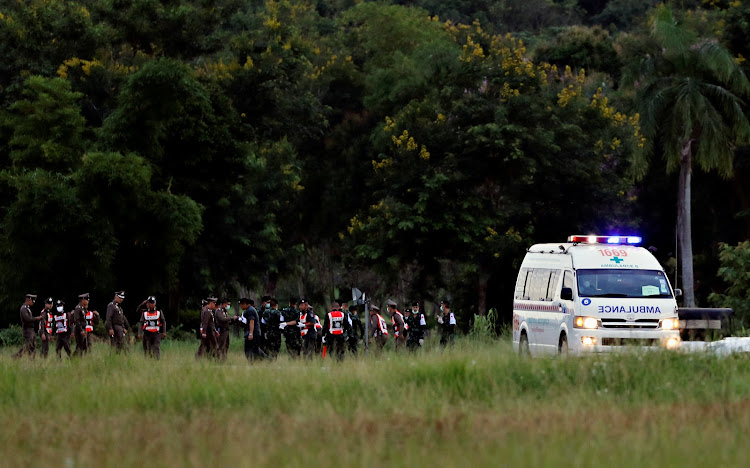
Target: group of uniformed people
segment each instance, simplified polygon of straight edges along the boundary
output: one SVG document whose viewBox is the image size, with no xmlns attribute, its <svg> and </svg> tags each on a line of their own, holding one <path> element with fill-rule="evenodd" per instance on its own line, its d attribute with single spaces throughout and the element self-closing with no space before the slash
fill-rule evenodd
<svg viewBox="0 0 750 468">
<path fill-rule="evenodd" d="M 347 350 L 357 355 L 359 342 L 367 339 L 368 344 L 374 343 L 378 350 L 383 348 L 392 332 L 397 350 L 405 347 L 414 351 L 423 345 L 427 326 L 425 314 L 420 311 L 419 303 L 415 302 L 403 313 L 397 309 L 397 302 L 387 301 L 391 324 L 390 328 L 378 305 L 369 306 L 369 322 L 370 336 L 365 337 L 365 328 L 355 306 L 350 309 L 348 301 L 341 299 L 334 301 L 322 321 L 305 299 L 290 298 L 287 307 L 281 309 L 278 301 L 270 296 L 263 296 L 257 310 L 253 299 L 245 298 L 239 299 L 239 310 L 231 317 L 228 311 L 232 303 L 227 299 L 218 300 L 214 295 L 204 299 L 201 314 L 200 345 L 195 357 L 207 356 L 222 359 L 226 358 L 230 338 L 229 327 L 235 323 L 242 323 L 244 327 L 244 348 L 247 359 L 276 357 L 280 353 L 282 338 L 291 357 L 310 357 L 322 351 L 322 355 L 331 354 L 341 360 Z M 456 331 L 456 321 L 448 300 L 442 300 L 438 319 L 441 329 L 441 345 L 452 344 Z"/>
<path fill-rule="evenodd" d="M 213 357 L 221 360 L 226 359 L 229 348 L 231 326 L 242 324 L 244 328 L 244 348 L 247 359 L 276 357 L 280 353 L 282 337 L 288 353 L 293 357 L 331 354 L 341 360 L 347 351 L 357 355 L 359 342 L 365 340 L 377 350 L 383 349 L 392 333 L 397 351 L 404 347 L 414 351 L 423 345 L 427 326 L 425 314 L 421 312 L 419 303 L 415 302 L 403 313 L 397 309 L 397 303 L 389 299 L 387 307 L 391 328 L 377 305 L 369 305 L 369 336 L 365 337 L 365 328 L 357 312 L 357 306 L 350 309 L 348 301 L 340 299 L 334 302 L 322 321 L 305 299 L 290 299 L 287 307 L 280 309 L 278 301 L 270 296 L 263 296 L 259 308 L 255 308 L 255 301 L 246 297 L 239 300 L 239 310 L 230 316 L 231 301 L 211 296 L 203 300 L 199 333 L 200 345 L 195 357 Z M 98 311 L 89 309 L 89 293 L 78 295 L 79 302 L 73 310 L 66 311 L 64 301 L 50 297 L 45 300 L 45 306 L 37 316 L 31 310 L 38 296 L 28 293 L 20 310 L 24 344 L 14 356 L 35 355 L 37 333 L 41 338 L 41 356 L 47 357 L 51 341 L 55 340 L 58 358 L 63 350 L 71 356 L 70 335 L 74 336 L 76 344 L 74 355 L 84 355 L 90 348 L 94 324 L 101 318 Z M 156 307 L 156 297 L 150 296 L 135 309 L 139 316 L 138 339 L 142 339 L 144 353 L 159 359 L 161 340 L 166 337 L 166 318 L 164 313 Z M 125 350 L 125 338 L 130 326 L 121 306 L 125 296 L 124 291 L 117 291 L 107 307 L 105 323 L 112 347 L 118 352 Z M 456 331 L 456 321 L 448 300 L 442 300 L 438 320 L 441 330 L 441 345 L 452 344 Z"/>
</svg>

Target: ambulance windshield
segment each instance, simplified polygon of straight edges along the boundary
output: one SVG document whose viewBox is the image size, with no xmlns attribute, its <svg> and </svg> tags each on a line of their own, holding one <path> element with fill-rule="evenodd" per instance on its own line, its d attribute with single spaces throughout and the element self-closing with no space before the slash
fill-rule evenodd
<svg viewBox="0 0 750 468">
<path fill-rule="evenodd" d="M 589 269 L 591 270 L 577 270 L 578 291 L 580 297 L 642 298 L 672 298 L 672 293 L 664 273 L 665 272 L 650 270 Z"/>
</svg>

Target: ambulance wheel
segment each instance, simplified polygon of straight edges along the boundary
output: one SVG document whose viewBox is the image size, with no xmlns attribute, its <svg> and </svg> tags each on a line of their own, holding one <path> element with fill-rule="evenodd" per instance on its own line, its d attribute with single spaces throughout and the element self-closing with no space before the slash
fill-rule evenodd
<svg viewBox="0 0 750 468">
<path fill-rule="evenodd" d="M 522 357 L 526 357 L 530 356 L 529 340 L 525 331 L 522 331 L 519 342 L 519 355 Z"/>
<path fill-rule="evenodd" d="M 561 355 L 567 355 L 569 350 L 567 337 L 565 333 L 561 333 L 558 346 L 558 353 Z"/>
</svg>

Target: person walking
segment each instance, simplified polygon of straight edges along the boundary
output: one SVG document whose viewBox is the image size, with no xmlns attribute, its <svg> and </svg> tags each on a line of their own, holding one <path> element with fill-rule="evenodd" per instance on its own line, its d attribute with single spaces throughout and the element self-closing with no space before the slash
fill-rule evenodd
<svg viewBox="0 0 750 468">
<path fill-rule="evenodd" d="M 450 309 L 450 302 L 447 300 L 442 300 L 440 309 L 443 315 L 438 316 L 438 322 L 441 328 L 441 336 L 440 345 L 445 346 L 451 345 L 454 343 L 456 331 L 456 319 L 454 314 Z"/>
<path fill-rule="evenodd" d="M 358 344 L 364 337 L 364 326 L 357 314 L 357 306 L 354 305 L 350 308 L 344 308 L 345 313 L 347 313 L 350 324 L 350 329 L 347 338 L 347 342 L 348 348 L 351 353 L 356 355 L 358 352 Z M 342 308 L 345 303 L 342 303 Z"/>
<path fill-rule="evenodd" d="M 243 312 L 239 320 L 245 325 L 244 344 L 245 355 L 248 360 L 261 359 L 269 357 L 260 349 L 259 344 L 261 333 L 261 329 L 260 322 L 257 311 L 254 307 L 254 300 L 247 298 L 241 298 L 239 302 L 240 310 Z"/>
<path fill-rule="evenodd" d="M 331 354 L 336 356 L 339 360 L 343 359 L 345 351 L 346 336 L 349 329 L 349 324 L 346 316 L 341 309 L 340 304 L 334 300 L 331 307 L 331 311 L 326 316 L 323 327 L 324 332 L 323 343 L 327 347 Z"/>
<path fill-rule="evenodd" d="M 370 305 L 370 328 L 372 331 L 372 336 L 367 338 L 370 342 L 374 341 L 378 347 L 379 351 L 383 349 L 387 341 L 388 335 L 387 325 L 385 320 L 380 313 L 379 307 L 375 305 Z"/>
<path fill-rule="evenodd" d="M 301 348 L 301 339 L 300 330 L 298 326 L 300 313 L 297 309 L 297 298 L 290 298 L 289 302 L 289 306 L 282 310 L 283 321 L 280 323 L 280 327 L 283 331 L 285 344 L 290 357 L 297 358 L 300 356 Z"/>
<path fill-rule="evenodd" d="M 70 338 L 73 325 L 72 324 L 72 313 L 64 311 L 64 302 L 58 299 L 55 304 L 55 308 L 53 314 L 53 318 L 52 335 L 54 336 L 56 343 L 56 353 L 59 359 L 61 356 L 62 349 L 64 349 L 70 359 L 71 355 Z"/>
<path fill-rule="evenodd" d="M 265 342 L 267 347 L 266 351 L 269 356 L 273 357 L 277 357 L 280 351 L 282 335 L 282 327 L 283 317 L 281 313 L 278 309 L 278 301 L 274 298 L 272 298 L 267 305 L 267 307 L 263 313 L 262 322 L 265 332 Z"/>
<path fill-rule="evenodd" d="M 124 339 L 130 326 L 126 316 L 125 316 L 121 305 L 125 298 L 125 291 L 117 291 L 114 296 L 113 301 L 108 304 L 106 314 L 106 320 L 105 325 L 110 337 L 111 346 L 119 353 L 127 350 L 126 344 Z"/>
<path fill-rule="evenodd" d="M 52 297 L 50 297 L 45 300 L 45 306 L 41 313 L 42 318 L 39 323 L 39 334 L 41 338 L 41 347 L 40 354 L 45 359 L 48 355 L 50 342 L 52 338 L 53 305 L 54 301 Z"/>
<path fill-rule="evenodd" d="M 300 322 L 304 325 L 300 332 L 302 339 L 302 349 L 303 355 L 307 358 L 312 358 L 316 351 L 317 339 L 316 317 L 309 305 L 305 299 L 299 299 Z"/>
<path fill-rule="evenodd" d="M 403 314 L 397 310 L 397 303 L 388 299 L 387 304 L 388 311 L 391 317 L 392 327 L 394 331 L 394 338 L 395 348 L 397 351 L 401 348 L 405 346 L 407 339 L 407 327 L 405 323 Z"/>
<path fill-rule="evenodd" d="M 87 322 L 86 317 L 88 315 L 89 297 L 89 293 L 85 293 L 78 296 L 79 302 L 72 312 L 73 322 L 73 333 L 76 344 L 74 355 L 77 356 L 85 354 L 88 350 Z"/>
<path fill-rule="evenodd" d="M 206 303 L 201 312 L 201 326 L 200 330 L 201 336 L 201 342 L 198 350 L 196 354 L 197 359 L 206 355 L 209 357 L 217 357 L 217 341 L 218 333 L 216 330 L 213 311 L 216 307 L 217 297 L 211 296 L 206 299 Z"/>
<path fill-rule="evenodd" d="M 409 332 L 407 340 L 407 348 L 411 350 L 415 350 L 422 346 L 424 342 L 424 337 L 426 326 L 426 319 L 424 314 L 420 310 L 419 302 L 414 302 L 411 307 L 407 323 L 409 327 Z"/>
<path fill-rule="evenodd" d="M 145 356 L 152 356 L 159 360 L 160 358 L 160 350 L 161 340 L 166 338 L 166 319 L 162 311 L 156 309 L 156 300 L 155 296 L 149 296 L 145 301 L 145 309 L 139 307 L 140 311 L 140 315 L 137 339 L 143 339 L 143 348 Z"/>
<path fill-rule="evenodd" d="M 33 316 L 31 309 L 38 295 L 32 294 L 26 294 L 24 302 L 20 309 L 20 316 L 22 324 L 22 331 L 24 342 L 18 352 L 13 355 L 14 358 L 21 358 L 26 352 L 32 359 L 35 355 L 36 349 L 36 334 L 35 330 L 38 324 L 42 319 L 41 315 L 37 316 Z"/>
<path fill-rule="evenodd" d="M 224 298 L 221 302 L 220 306 L 215 309 L 214 313 L 216 326 L 219 333 L 217 343 L 217 357 L 221 360 L 226 360 L 228 353 L 230 342 L 230 325 L 238 319 L 235 317 L 230 317 L 228 311 L 231 306 L 231 302 L 228 298 Z"/>
</svg>

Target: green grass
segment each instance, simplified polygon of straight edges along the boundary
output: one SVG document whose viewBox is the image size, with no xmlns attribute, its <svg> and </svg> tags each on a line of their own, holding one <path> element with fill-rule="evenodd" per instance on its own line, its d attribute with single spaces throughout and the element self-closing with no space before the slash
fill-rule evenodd
<svg viewBox="0 0 750 468">
<path fill-rule="evenodd" d="M 164 342 L 161 361 L 146 360 L 135 346 L 128 355 L 112 355 L 104 344 L 97 344 L 90 356 L 75 360 L 11 360 L 11 348 L 0 352 L 0 440 L 4 440 L 3 465 L 123 466 L 155 461 L 159 465 L 235 465 L 474 466 L 597 466 L 604 463 L 616 466 L 652 465 L 669 466 L 744 466 L 748 458 L 744 435 L 750 430 L 750 368 L 747 357 L 661 352 L 523 360 L 512 354 L 508 341 L 480 342 L 463 339 L 447 352 L 434 345 L 415 354 L 387 352 L 379 356 L 351 358 L 341 363 L 327 360 L 293 361 L 282 355 L 277 361 L 248 364 L 235 341 L 227 363 L 195 362 L 196 343 Z"/>
</svg>

